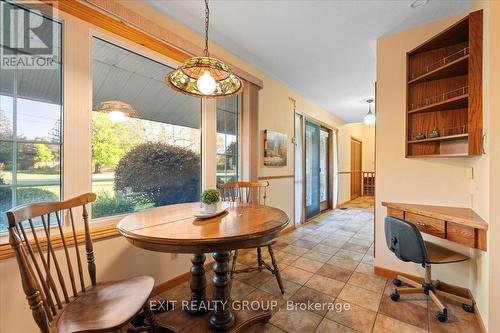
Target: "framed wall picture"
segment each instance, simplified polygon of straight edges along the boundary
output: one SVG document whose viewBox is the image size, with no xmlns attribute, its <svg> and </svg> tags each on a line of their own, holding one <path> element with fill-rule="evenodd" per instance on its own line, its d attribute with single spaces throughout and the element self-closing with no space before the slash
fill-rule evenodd
<svg viewBox="0 0 500 333">
<path fill-rule="evenodd" d="M 285 134 L 270 130 L 265 130 L 264 153 L 264 166 L 282 167 L 287 165 L 287 135 Z"/>
</svg>

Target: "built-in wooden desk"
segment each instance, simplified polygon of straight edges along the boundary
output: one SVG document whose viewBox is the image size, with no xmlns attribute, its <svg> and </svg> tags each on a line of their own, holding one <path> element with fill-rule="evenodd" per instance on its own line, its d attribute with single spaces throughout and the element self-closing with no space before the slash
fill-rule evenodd
<svg viewBox="0 0 500 333">
<path fill-rule="evenodd" d="M 486 251 L 487 247 L 486 234 L 489 225 L 477 214 L 472 209 L 452 207 L 412 204 L 388 202 L 382 202 L 383 206 L 387 207 L 387 215 L 395 217 L 409 222 L 415 224 L 420 231 L 429 234 L 474 248 L 477 248 Z"/>
</svg>

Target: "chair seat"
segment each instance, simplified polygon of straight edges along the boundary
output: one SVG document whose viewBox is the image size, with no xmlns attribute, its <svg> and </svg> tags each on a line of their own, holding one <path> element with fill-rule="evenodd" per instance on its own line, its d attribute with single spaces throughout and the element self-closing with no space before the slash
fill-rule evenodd
<svg viewBox="0 0 500 333">
<path fill-rule="evenodd" d="M 431 264 L 441 264 L 458 262 L 467 260 L 470 258 L 463 254 L 456 252 L 444 247 L 438 245 L 431 242 L 425 241 L 425 246 L 427 250 L 427 254 L 428 258 L 427 262 Z"/>
<path fill-rule="evenodd" d="M 57 333 L 82 332 L 103 332 L 118 329 L 122 326 L 130 321 L 142 308 L 147 301 L 154 285 L 154 278 L 147 276 L 139 276 L 119 281 L 100 283 L 80 295 L 73 301 L 65 306 L 56 323 Z"/>
</svg>

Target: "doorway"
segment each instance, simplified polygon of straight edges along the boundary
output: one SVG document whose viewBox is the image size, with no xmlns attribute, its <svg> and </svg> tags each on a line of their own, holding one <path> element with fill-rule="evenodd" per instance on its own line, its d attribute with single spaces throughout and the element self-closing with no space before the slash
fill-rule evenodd
<svg viewBox="0 0 500 333">
<path fill-rule="evenodd" d="M 305 217 L 308 219 L 320 214 L 321 210 L 320 205 L 320 126 L 310 120 L 306 120 L 305 123 Z"/>
<path fill-rule="evenodd" d="M 332 208 L 332 193 L 333 181 L 331 169 L 333 164 L 331 148 L 332 148 L 332 130 L 322 126 L 313 120 L 305 119 L 303 123 L 303 131 L 304 135 L 303 148 L 303 163 L 304 195 L 304 219 L 308 220 L 318 215 L 323 211 Z"/>
<path fill-rule="evenodd" d="M 361 192 L 362 190 L 361 186 L 362 182 L 362 141 L 351 137 L 351 168 L 350 172 L 351 176 L 351 195 L 350 199 L 352 200 L 357 198 L 361 196 Z"/>
</svg>

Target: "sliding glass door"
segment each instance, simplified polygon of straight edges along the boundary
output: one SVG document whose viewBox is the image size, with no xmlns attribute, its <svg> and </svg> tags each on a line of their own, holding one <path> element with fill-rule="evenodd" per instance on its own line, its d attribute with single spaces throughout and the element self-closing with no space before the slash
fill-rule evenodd
<svg viewBox="0 0 500 333">
<path fill-rule="evenodd" d="M 305 125 L 305 181 L 306 185 L 305 198 L 305 212 L 306 220 L 319 214 L 321 210 L 320 207 L 320 197 L 321 199 L 320 190 L 320 126 L 312 122 L 306 120 Z"/>
</svg>

